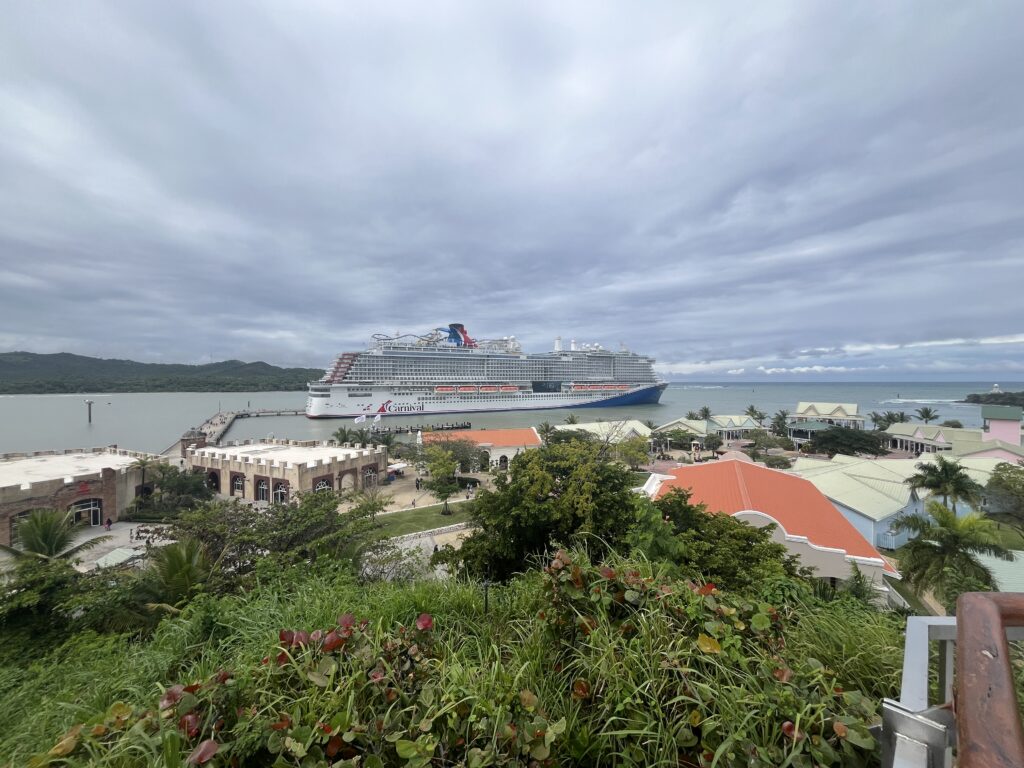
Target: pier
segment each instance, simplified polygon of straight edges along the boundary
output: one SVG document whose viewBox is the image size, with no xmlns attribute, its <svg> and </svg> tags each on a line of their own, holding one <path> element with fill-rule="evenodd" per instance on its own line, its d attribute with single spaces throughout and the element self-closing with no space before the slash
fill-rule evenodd
<svg viewBox="0 0 1024 768">
<path fill-rule="evenodd" d="M 218 412 L 207 419 L 198 427 L 187 430 L 181 439 L 167 448 L 161 455 L 178 455 L 183 441 L 201 440 L 207 445 L 219 445 L 224 436 L 237 419 L 273 416 L 305 416 L 305 409 L 243 409 L 236 411 Z M 461 422 L 389 427 L 382 427 L 378 424 L 363 427 L 371 436 L 375 434 L 414 434 L 418 432 L 447 431 L 473 428 L 470 421 Z M 337 421 L 349 423 L 353 420 L 345 418 Z"/>
</svg>

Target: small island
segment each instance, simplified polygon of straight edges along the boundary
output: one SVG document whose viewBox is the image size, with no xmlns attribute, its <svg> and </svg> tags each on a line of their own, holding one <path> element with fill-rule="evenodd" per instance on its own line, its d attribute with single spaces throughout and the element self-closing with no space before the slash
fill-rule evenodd
<svg viewBox="0 0 1024 768">
<path fill-rule="evenodd" d="M 990 392 L 978 394 L 968 394 L 963 402 L 970 403 L 988 405 L 999 405 L 1024 406 L 1024 391 L 1016 392 L 1007 392 L 994 390 Z"/>
</svg>

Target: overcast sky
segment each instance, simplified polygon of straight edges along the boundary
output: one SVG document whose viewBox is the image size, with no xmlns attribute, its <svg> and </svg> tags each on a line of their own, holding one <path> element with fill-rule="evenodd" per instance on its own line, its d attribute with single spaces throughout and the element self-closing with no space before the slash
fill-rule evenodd
<svg viewBox="0 0 1024 768">
<path fill-rule="evenodd" d="M 68 2 L 9 3 L 0 31 L 0 350 L 61 351 L 171 363 L 236 358 L 323 367 L 337 351 L 361 348 L 374 331 L 421 331 L 459 321 L 476 337 L 517 335 L 529 350 L 548 350 L 555 335 L 653 354 L 662 373 L 714 379 L 1024 379 L 1024 3 L 1006 2 L 753 3 L 445 2 Z"/>
</svg>

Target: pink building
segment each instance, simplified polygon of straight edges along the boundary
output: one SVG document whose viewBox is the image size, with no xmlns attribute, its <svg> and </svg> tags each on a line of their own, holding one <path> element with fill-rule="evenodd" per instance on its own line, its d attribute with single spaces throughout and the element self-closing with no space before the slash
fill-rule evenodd
<svg viewBox="0 0 1024 768">
<path fill-rule="evenodd" d="M 995 441 L 1003 441 L 1017 446 L 1021 446 L 1021 421 L 1023 409 L 1017 406 L 984 405 L 982 409 L 983 429 L 982 441 L 986 442 Z"/>
</svg>

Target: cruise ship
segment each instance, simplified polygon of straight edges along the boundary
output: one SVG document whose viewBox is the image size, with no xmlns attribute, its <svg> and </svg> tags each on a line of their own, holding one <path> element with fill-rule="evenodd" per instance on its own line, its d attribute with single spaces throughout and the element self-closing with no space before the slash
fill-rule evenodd
<svg viewBox="0 0 1024 768">
<path fill-rule="evenodd" d="M 657 378 L 653 370 L 654 359 L 625 350 L 611 351 L 596 345 L 570 343 L 566 350 L 558 337 L 551 352 L 526 354 L 514 336 L 491 340 L 473 340 L 460 322 L 423 334 L 376 334 L 366 351 L 341 353 L 319 381 L 310 382 L 306 410 L 309 418 L 339 418 L 368 416 L 413 415 L 657 404 L 667 384 Z"/>
</svg>

